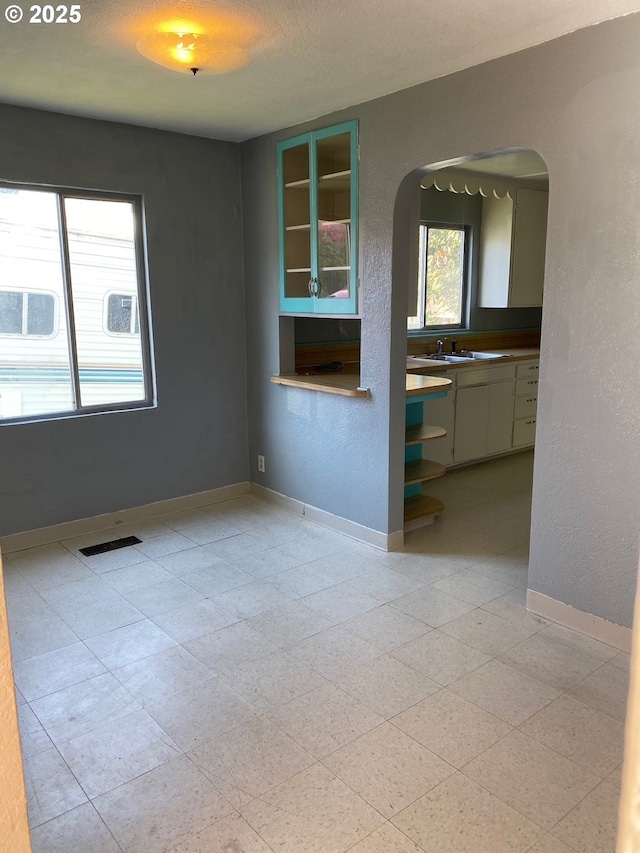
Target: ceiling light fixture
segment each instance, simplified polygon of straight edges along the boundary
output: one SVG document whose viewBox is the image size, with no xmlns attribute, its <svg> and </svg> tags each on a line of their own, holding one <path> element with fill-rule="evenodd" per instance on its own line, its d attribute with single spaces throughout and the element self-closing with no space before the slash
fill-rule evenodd
<svg viewBox="0 0 640 853">
<path fill-rule="evenodd" d="M 162 66 L 178 72 L 197 74 L 219 74 L 230 73 L 243 67 L 249 62 L 249 57 L 245 50 L 235 44 L 204 34 L 188 32 L 157 32 L 141 39 L 137 44 L 138 51 L 148 59 Z"/>
</svg>

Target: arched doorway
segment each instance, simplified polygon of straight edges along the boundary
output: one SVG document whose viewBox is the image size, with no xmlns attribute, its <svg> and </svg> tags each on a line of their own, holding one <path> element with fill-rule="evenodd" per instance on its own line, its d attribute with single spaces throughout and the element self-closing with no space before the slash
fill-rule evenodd
<svg viewBox="0 0 640 853">
<path fill-rule="evenodd" d="M 437 498 L 447 506 L 432 516 L 406 513 L 407 488 L 390 474 L 392 514 L 405 504 L 405 548 L 459 559 L 461 565 L 475 565 L 514 550 L 511 569 L 485 566 L 487 572 L 517 583 L 524 598 L 530 520 L 531 490 L 542 307 L 548 188 L 548 169 L 543 159 L 531 149 L 512 149 L 480 154 L 431 165 L 408 174 L 399 189 L 395 208 L 393 274 L 394 306 L 406 305 L 408 356 L 429 354 L 432 358 L 402 365 L 406 370 L 452 378 L 454 386 L 445 399 L 425 403 L 425 423 L 445 428 L 447 435 L 435 441 L 426 438 L 417 457 L 398 444 L 395 456 L 417 466 L 418 458 L 433 479 L 419 484 L 420 493 Z M 425 526 L 438 515 L 438 524 Z M 398 410 L 405 407 L 398 394 Z"/>
</svg>

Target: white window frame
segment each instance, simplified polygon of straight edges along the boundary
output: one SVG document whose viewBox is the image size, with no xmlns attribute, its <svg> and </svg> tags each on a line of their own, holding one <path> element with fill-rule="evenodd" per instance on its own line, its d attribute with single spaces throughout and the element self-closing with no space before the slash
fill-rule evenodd
<svg viewBox="0 0 640 853">
<path fill-rule="evenodd" d="M 436 221 L 421 221 L 419 230 L 417 307 L 418 311 L 417 318 L 419 325 L 407 325 L 408 333 L 423 334 L 430 332 L 463 331 L 469 328 L 470 274 L 471 252 L 471 229 L 466 225 Z M 434 229 L 462 231 L 464 236 L 463 253 L 463 275 L 461 301 L 461 322 L 456 324 L 426 325 L 426 281 L 428 241 L 428 232 L 430 228 Z"/>
</svg>

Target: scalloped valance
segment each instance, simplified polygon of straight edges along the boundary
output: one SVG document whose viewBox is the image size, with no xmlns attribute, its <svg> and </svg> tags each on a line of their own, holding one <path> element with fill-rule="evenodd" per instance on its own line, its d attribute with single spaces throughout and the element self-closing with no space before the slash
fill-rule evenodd
<svg viewBox="0 0 640 853">
<path fill-rule="evenodd" d="M 465 193 L 469 195 L 480 194 L 484 197 L 493 196 L 500 198 L 508 197 L 514 199 L 517 181 L 506 178 L 450 169 L 441 169 L 426 175 L 421 182 L 421 186 L 426 189 L 432 187 L 443 192 Z"/>
</svg>

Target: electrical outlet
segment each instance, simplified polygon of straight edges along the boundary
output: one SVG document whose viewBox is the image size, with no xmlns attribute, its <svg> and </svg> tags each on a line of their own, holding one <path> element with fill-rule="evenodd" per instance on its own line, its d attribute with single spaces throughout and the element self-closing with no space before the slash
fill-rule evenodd
<svg viewBox="0 0 640 853">
<path fill-rule="evenodd" d="M 262 455 L 258 455 L 258 472 L 263 473 L 265 473 L 265 457 Z"/>
</svg>

